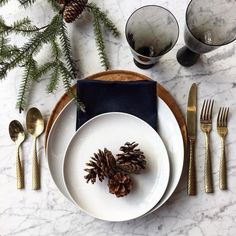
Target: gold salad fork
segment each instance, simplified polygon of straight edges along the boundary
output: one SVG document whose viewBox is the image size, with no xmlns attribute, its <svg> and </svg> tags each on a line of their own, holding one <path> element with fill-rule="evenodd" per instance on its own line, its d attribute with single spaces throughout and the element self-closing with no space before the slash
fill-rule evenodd
<svg viewBox="0 0 236 236">
<path fill-rule="evenodd" d="M 214 100 L 204 100 L 203 106 L 201 112 L 200 119 L 200 123 L 201 129 L 205 136 L 205 157 L 204 176 L 204 182 L 205 192 L 207 193 L 211 193 L 214 191 L 213 188 L 212 169 L 211 160 L 210 146 L 209 141 L 210 133 L 212 129 L 212 114 L 214 102 Z"/>
<path fill-rule="evenodd" d="M 219 179 L 219 188 L 222 190 L 226 190 L 227 188 L 227 171 L 226 164 L 225 145 L 225 139 L 228 132 L 228 130 L 227 126 L 228 120 L 229 108 L 227 107 L 221 107 L 218 114 L 217 121 L 217 131 L 221 139 L 221 155 L 220 160 Z"/>
</svg>

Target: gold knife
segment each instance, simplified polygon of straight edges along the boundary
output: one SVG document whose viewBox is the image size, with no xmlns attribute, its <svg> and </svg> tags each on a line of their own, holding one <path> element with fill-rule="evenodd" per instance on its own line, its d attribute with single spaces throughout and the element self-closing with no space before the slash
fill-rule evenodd
<svg viewBox="0 0 236 236">
<path fill-rule="evenodd" d="M 196 195 L 197 191 L 196 184 L 196 176 L 195 155 L 195 146 L 196 136 L 197 116 L 197 84 L 193 83 L 190 89 L 189 94 L 187 108 L 187 125 L 189 144 L 189 160 L 188 181 L 188 195 Z"/>
</svg>

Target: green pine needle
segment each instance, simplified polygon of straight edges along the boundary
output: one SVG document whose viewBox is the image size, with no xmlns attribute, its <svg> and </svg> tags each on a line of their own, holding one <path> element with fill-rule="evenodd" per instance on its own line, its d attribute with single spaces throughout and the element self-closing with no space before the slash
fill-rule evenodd
<svg viewBox="0 0 236 236">
<path fill-rule="evenodd" d="M 56 0 L 48 0 L 48 1 L 51 5 L 52 9 L 56 12 L 59 12 L 61 9 L 60 5 L 58 4 Z"/>
<path fill-rule="evenodd" d="M 70 80 L 71 82 L 71 77 L 69 76 L 71 76 L 69 72 L 66 67 L 65 67 L 63 62 L 59 61 L 59 68 L 62 76 L 64 87 L 67 92 L 68 96 L 72 98 L 76 103 L 78 108 L 83 112 L 85 112 L 85 105 L 80 101 L 79 101 L 77 97 L 72 90 Z"/>
<path fill-rule="evenodd" d="M 111 31 L 114 37 L 118 37 L 120 36 L 120 32 L 119 31 L 115 25 L 108 17 L 104 12 L 103 13 L 99 7 L 98 7 L 93 3 L 89 3 L 87 6 L 89 10 L 90 10 L 94 13 L 95 13 L 97 18 L 101 21 L 108 30 Z"/>
<path fill-rule="evenodd" d="M 94 16 L 93 19 L 93 24 L 95 36 L 96 44 L 97 44 L 98 52 L 100 59 L 101 64 L 107 71 L 109 68 L 109 62 L 106 54 L 104 41 L 103 39 L 103 35 L 101 29 L 100 23 L 98 19 L 97 13 L 92 8 L 92 12 Z"/>
<path fill-rule="evenodd" d="M 20 50 L 20 53 L 19 53 L 8 63 L 4 66 L 0 68 L 1 69 L 0 74 L 0 78 L 1 78 L 5 77 L 8 71 L 14 68 L 20 64 L 21 64 L 24 59 L 39 52 L 43 45 L 49 42 L 54 39 L 55 39 L 56 35 L 58 34 L 59 24 L 61 17 L 57 14 L 52 20 L 50 24 L 48 25 L 46 29 L 41 32 L 37 32 Z"/>
<path fill-rule="evenodd" d="M 57 87 L 59 80 L 59 67 L 58 63 L 54 63 L 57 65 L 54 66 L 54 70 L 52 72 L 50 76 L 50 81 L 47 87 L 48 94 L 49 93 L 53 93 L 57 88 Z"/>
<path fill-rule="evenodd" d="M 23 111 L 27 104 L 27 99 L 29 91 L 30 86 L 32 81 L 31 78 L 32 76 L 35 72 L 35 68 L 36 68 L 35 64 L 35 60 L 31 57 L 30 57 L 25 66 L 25 72 L 23 77 L 22 80 L 18 94 L 17 105 L 16 105 L 19 110 L 20 114 Z"/>
<path fill-rule="evenodd" d="M 71 79 L 76 79 L 77 76 L 76 75 L 74 62 L 73 62 L 72 58 L 71 54 L 72 56 L 70 41 L 68 37 L 67 27 L 62 18 L 60 22 L 60 27 L 59 36 L 63 53 L 64 57 L 65 57 L 66 65 L 68 69 L 69 70 L 71 75 Z"/>
</svg>

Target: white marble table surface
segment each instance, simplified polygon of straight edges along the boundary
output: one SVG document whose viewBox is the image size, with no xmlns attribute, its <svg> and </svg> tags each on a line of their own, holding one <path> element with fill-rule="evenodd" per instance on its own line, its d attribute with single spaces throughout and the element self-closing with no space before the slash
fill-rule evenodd
<svg viewBox="0 0 236 236">
<path fill-rule="evenodd" d="M 39 235 L 43 236 L 64 235 L 74 236 L 81 235 L 91 236 L 146 235 L 189 235 L 193 236 L 210 235 L 236 235 L 236 98 L 236 42 L 203 56 L 201 61 L 196 65 L 190 68 L 185 68 L 179 65 L 176 60 L 176 52 L 184 43 L 183 39 L 184 17 L 188 0 L 180 0 L 176 1 L 170 0 L 96 0 L 97 4 L 104 10 L 108 11 L 110 16 L 118 26 L 123 36 L 119 39 L 115 39 L 107 33 L 106 38 L 107 51 L 111 60 L 112 69 L 123 69 L 135 71 L 145 74 L 164 85 L 176 99 L 185 116 L 188 90 L 193 81 L 198 84 L 199 91 L 198 98 L 200 106 L 205 98 L 215 99 L 214 122 L 220 106 L 230 106 L 229 132 L 227 140 L 229 191 L 219 191 L 218 186 L 218 174 L 220 147 L 220 142 L 214 126 L 212 134 L 213 158 L 213 166 L 215 190 L 215 194 L 204 194 L 203 182 L 204 144 L 203 136 L 198 126 L 197 154 L 198 196 L 192 197 L 186 195 L 186 173 L 184 173 L 177 190 L 165 205 L 152 214 L 142 218 L 122 223 L 111 223 L 97 220 L 80 211 L 61 194 L 52 180 L 44 153 L 44 138 L 40 137 L 39 148 L 39 154 L 42 166 L 42 187 L 40 191 L 31 191 L 31 154 L 32 140 L 29 136 L 23 147 L 23 152 L 25 163 L 26 188 L 22 191 L 16 190 L 15 167 L 15 146 L 8 137 L 8 124 L 13 119 L 18 119 L 24 123 L 25 119 L 25 113 L 19 114 L 15 107 L 16 98 L 22 72 L 19 68 L 9 73 L 7 78 L 0 82 L 0 160 L 0 236 L 12 235 L 27 236 Z M 129 48 L 124 36 L 125 23 L 129 15 L 137 8 L 148 4 L 157 4 L 168 8 L 176 17 L 180 26 L 180 37 L 176 45 L 171 52 L 164 56 L 156 66 L 148 70 L 139 70 L 133 63 Z M 78 22 L 70 28 L 74 55 L 81 68 L 82 77 L 104 70 L 100 66 L 97 54 L 92 28 L 90 24 Z M 11 0 L 8 6 L 0 9 L 0 14 L 10 21 L 26 14 L 34 17 L 34 22 L 39 25 L 45 25 L 52 15 L 45 0 L 38 0 L 33 8 L 26 13 L 17 4 L 15 0 Z M 58 91 L 54 94 L 48 95 L 46 91 L 47 78 L 44 78 L 41 82 L 33 86 L 33 94 L 30 98 L 28 106 L 37 106 L 47 118 L 60 97 L 64 92 L 63 85 L 59 86 Z M 41 55 L 42 60 L 47 56 Z"/>
</svg>

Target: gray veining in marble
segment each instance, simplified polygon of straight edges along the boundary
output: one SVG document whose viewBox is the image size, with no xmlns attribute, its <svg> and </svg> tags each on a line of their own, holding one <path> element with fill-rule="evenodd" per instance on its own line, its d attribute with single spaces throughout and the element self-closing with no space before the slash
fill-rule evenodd
<svg viewBox="0 0 236 236">
<path fill-rule="evenodd" d="M 106 46 L 111 59 L 112 69 L 124 69 L 136 71 L 147 75 L 164 85 L 176 99 L 185 115 L 188 90 L 193 81 L 198 84 L 199 91 L 198 98 L 200 106 L 205 98 L 215 99 L 214 125 L 219 106 L 230 106 L 229 133 L 227 139 L 228 170 L 229 178 L 229 191 L 222 191 L 218 190 L 218 172 L 220 148 L 220 142 L 214 126 L 212 134 L 213 166 L 215 190 L 215 194 L 205 194 L 203 180 L 204 146 L 203 136 L 198 126 L 197 154 L 198 196 L 189 198 L 186 194 L 186 172 L 184 172 L 178 188 L 168 202 L 157 211 L 152 214 L 142 218 L 122 223 L 111 223 L 97 220 L 81 212 L 60 193 L 52 180 L 44 154 L 43 137 L 39 140 L 39 155 L 41 159 L 42 171 L 42 189 L 37 192 L 31 190 L 31 148 L 32 140 L 30 136 L 25 143 L 22 152 L 24 161 L 26 181 L 26 189 L 21 191 L 15 189 L 15 147 L 8 136 L 8 125 L 11 119 L 18 119 L 24 123 L 25 114 L 19 114 L 15 107 L 15 103 L 22 72 L 20 67 L 9 73 L 6 80 L 0 82 L 0 155 L 0 236 L 7 236 L 13 235 L 20 236 L 52 236 L 57 235 L 76 236 L 80 235 L 93 236 L 146 236 L 163 235 L 173 236 L 177 235 L 200 236 L 204 235 L 211 236 L 236 235 L 236 108 L 236 60 L 235 43 L 226 46 L 204 55 L 199 63 L 190 68 L 180 67 L 175 57 L 178 49 L 183 46 L 184 16 L 188 1 L 184 0 L 175 1 L 171 0 L 105 0 L 96 2 L 102 9 L 109 11 L 109 15 L 118 26 L 123 36 L 119 39 L 114 39 L 110 34 L 106 34 Z M 128 44 L 125 39 L 124 32 L 125 23 L 130 14 L 136 9 L 146 4 L 157 4 L 168 8 L 176 17 L 180 26 L 180 37 L 175 47 L 159 61 L 158 65 L 149 70 L 144 71 L 137 68 L 133 63 Z M 92 29 L 86 16 L 80 21 L 70 27 L 74 56 L 80 66 L 82 75 L 86 76 L 102 70 L 97 53 Z M 35 84 L 33 88 L 34 93 L 31 98 L 29 106 L 37 106 L 47 118 L 52 109 L 64 91 L 61 84 L 55 94 L 50 95 L 46 94 L 46 77 L 39 84 Z M 28 14 L 34 17 L 34 22 L 39 25 L 45 25 L 51 17 L 47 4 L 39 0 Z M 10 21 L 24 15 L 24 9 L 18 7 L 15 0 L 11 0 L 7 8 L 0 8 L 0 13 L 6 20 Z M 44 60 L 44 55 L 41 55 L 40 59 Z M 18 42 L 22 43 L 19 38 Z"/>
</svg>

